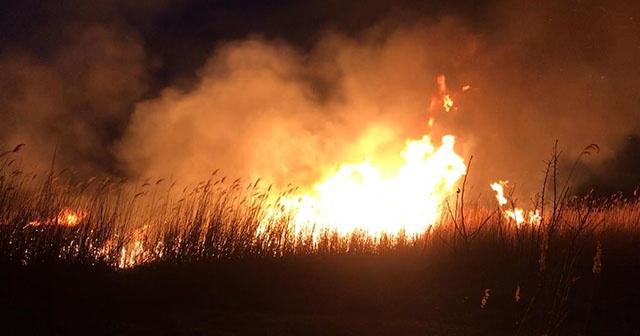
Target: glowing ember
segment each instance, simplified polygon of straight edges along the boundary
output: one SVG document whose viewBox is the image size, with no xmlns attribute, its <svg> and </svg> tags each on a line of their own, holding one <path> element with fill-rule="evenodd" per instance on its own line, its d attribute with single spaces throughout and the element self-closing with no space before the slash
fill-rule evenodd
<svg viewBox="0 0 640 336">
<path fill-rule="evenodd" d="M 128 242 L 121 247 L 119 255 L 118 266 L 120 268 L 130 268 L 138 264 L 142 264 L 150 260 L 150 251 L 144 248 L 144 244 L 149 226 L 146 225 L 142 227 L 134 230 L 128 238 L 129 238 Z"/>
<path fill-rule="evenodd" d="M 446 112 L 450 112 L 451 109 L 456 109 L 454 105 L 454 101 L 451 93 L 447 87 L 446 82 L 446 76 L 442 74 L 438 76 L 437 75 L 438 95 L 433 97 L 431 102 L 430 111 L 433 111 L 435 107 L 441 106 Z M 465 92 L 471 88 L 469 85 L 465 85 L 461 90 L 461 92 Z"/>
<path fill-rule="evenodd" d="M 64 209 L 59 212 L 57 217 L 57 221 L 58 225 L 60 225 L 72 227 L 77 225 L 86 217 L 86 213 L 78 211 L 74 211 L 69 209 Z"/>
<path fill-rule="evenodd" d="M 383 233 L 394 235 L 402 233 L 409 236 L 426 232 L 429 226 L 435 224 L 440 219 L 445 198 L 450 194 L 455 184 L 467 171 L 463 160 L 454 150 L 455 139 L 452 135 L 443 136 L 441 147 L 435 148 L 426 134 L 421 140 L 407 140 L 405 148 L 401 154 L 404 163 L 398 167 L 393 174 L 385 176 L 380 168 L 372 165 L 370 160 L 355 164 L 343 164 L 337 170 L 315 185 L 311 193 L 298 197 L 294 196 L 280 200 L 284 211 L 294 211 L 293 228 L 297 233 L 311 232 L 311 228 L 336 231 L 343 236 L 358 230 L 376 238 Z M 274 212 L 270 218 L 281 216 L 282 213 Z"/>
<path fill-rule="evenodd" d="M 49 225 L 57 225 L 61 226 L 72 227 L 76 226 L 81 223 L 81 221 L 85 219 L 87 215 L 87 213 L 83 211 L 76 211 L 66 208 L 64 208 L 57 214 L 55 218 L 42 221 L 33 221 L 28 224 L 32 226 Z"/>
<path fill-rule="evenodd" d="M 443 96 L 443 107 L 448 113 L 454 104 L 452 99 L 450 95 L 448 94 L 447 94 Z"/>
</svg>

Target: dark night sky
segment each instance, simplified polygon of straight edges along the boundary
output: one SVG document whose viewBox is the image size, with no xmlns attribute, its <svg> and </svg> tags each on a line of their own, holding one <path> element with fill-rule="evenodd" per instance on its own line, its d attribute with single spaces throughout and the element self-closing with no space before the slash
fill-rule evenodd
<svg viewBox="0 0 640 336">
<path fill-rule="evenodd" d="M 421 134 L 417 124 L 426 117 L 426 107 L 438 74 L 445 72 L 453 89 L 469 84 L 475 89 L 461 98 L 460 113 L 466 113 L 449 121 L 465 156 L 473 154 L 478 184 L 492 178 L 517 180 L 525 189 L 538 183 L 537 177 L 557 138 L 569 162 L 589 143 L 597 143 L 603 151 L 581 167 L 579 181 L 590 181 L 603 190 L 631 189 L 640 184 L 638 174 L 640 109 L 640 6 L 633 1 L 564 1 L 554 2 L 377 0 L 373 1 L 187 1 L 183 0 L 137 1 L 4 1 L 0 6 L 0 150 L 25 142 L 35 163 L 47 163 L 57 145 L 62 164 L 72 166 L 82 174 L 113 174 L 140 178 L 167 174 L 188 180 L 217 166 L 234 175 L 264 174 L 275 180 L 305 183 L 314 179 L 313 167 L 350 157 L 348 146 L 377 124 L 393 125 L 389 142 Z M 292 132 L 300 144 L 283 146 L 282 132 Z M 274 157 L 268 145 L 284 149 Z M 257 131 L 263 141 L 254 141 Z M 310 171 L 308 176 L 294 171 Z"/>
<path fill-rule="evenodd" d="M 485 23 L 487 12 L 494 1 L 455 1 L 381 0 L 364 3 L 329 0 L 293 1 L 262 1 L 256 0 L 220 1 L 193 1 L 171 0 L 149 1 L 74 1 L 48 2 L 27 0 L 10 2 L 0 5 L 0 41 L 3 50 L 21 48 L 31 51 L 46 59 L 69 42 L 69 26 L 79 27 L 98 24 L 124 26 L 142 40 L 149 55 L 160 63 L 150 71 L 157 85 L 170 85 L 181 78 L 193 76 L 195 71 L 204 63 L 215 47 L 228 41 L 241 39 L 256 34 L 268 39 L 281 39 L 305 49 L 312 48 L 324 32 L 331 29 L 353 36 L 381 22 L 434 21 L 446 14 L 461 17 L 471 26 L 479 30 L 490 28 Z"/>
</svg>

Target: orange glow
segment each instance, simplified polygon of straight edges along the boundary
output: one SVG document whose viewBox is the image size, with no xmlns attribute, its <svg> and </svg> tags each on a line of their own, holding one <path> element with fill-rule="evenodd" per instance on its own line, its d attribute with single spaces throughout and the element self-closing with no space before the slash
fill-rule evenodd
<svg viewBox="0 0 640 336">
<path fill-rule="evenodd" d="M 504 196 L 504 185 L 508 183 L 508 181 L 500 181 L 491 184 L 491 189 L 495 191 L 496 193 L 496 197 L 500 206 L 506 205 L 507 201 L 507 200 Z"/>
<path fill-rule="evenodd" d="M 454 105 L 454 102 L 451 96 L 448 92 L 448 90 L 446 86 L 446 80 L 445 75 L 439 75 L 437 79 L 439 90 L 440 95 L 443 102 L 442 105 L 446 112 L 449 112 Z"/>
<path fill-rule="evenodd" d="M 150 260 L 150 251 L 144 247 L 144 243 L 147 239 L 147 232 L 150 226 L 146 225 L 142 227 L 134 230 L 128 238 L 127 243 L 120 248 L 119 258 L 117 264 L 119 268 L 130 268 L 136 265 L 142 264 Z"/>
<path fill-rule="evenodd" d="M 297 233 L 314 235 L 323 230 L 335 231 L 344 236 L 355 231 L 364 232 L 373 237 L 378 237 L 384 233 L 394 236 L 403 233 L 408 236 L 424 233 L 441 218 L 445 198 L 453 191 L 456 182 L 466 173 L 466 166 L 463 160 L 454 150 L 455 138 L 450 135 L 444 136 L 439 147 L 433 145 L 429 136 L 425 135 L 421 140 L 408 139 L 401 155 L 403 163 L 396 167 L 392 174 L 383 174 L 382 169 L 367 160 L 354 164 L 343 164 L 313 187 L 312 191 L 304 195 L 287 197 L 280 200 L 281 209 L 271 212 L 265 225 L 288 212 L 293 212 L 292 229 Z"/>
<path fill-rule="evenodd" d="M 539 209 L 533 210 L 528 212 L 525 217 L 525 211 L 521 208 L 519 208 L 514 206 L 510 209 L 506 209 L 502 207 L 508 203 L 507 199 L 504 195 L 504 188 L 508 183 L 508 181 L 498 181 L 500 182 L 495 182 L 490 185 L 491 189 L 496 192 L 496 198 L 500 207 L 502 210 L 504 215 L 506 219 L 512 220 L 518 225 L 525 223 L 530 224 L 539 224 L 542 219 Z"/>
<path fill-rule="evenodd" d="M 430 135 L 425 135 L 420 139 L 406 139 L 404 148 L 400 154 L 400 160 L 396 157 L 368 158 L 355 163 L 343 163 L 327 174 L 308 191 L 304 193 L 283 197 L 278 201 L 278 205 L 270 210 L 258 230 L 258 234 L 269 232 L 269 226 L 281 223 L 284 218 L 288 219 L 289 229 L 297 235 L 317 237 L 323 232 L 336 232 L 343 237 L 355 232 L 361 232 L 375 238 L 382 235 L 410 237 L 424 233 L 441 219 L 446 199 L 451 194 L 460 178 L 466 174 L 466 166 L 463 159 L 454 151 L 455 139 L 454 135 L 443 135 L 440 146 L 433 144 Z M 438 95 L 433 97 L 431 109 L 440 104 L 447 112 L 453 107 L 453 100 L 447 89 L 445 75 L 439 75 L 436 80 L 438 85 Z M 429 127 L 433 127 L 434 119 L 432 116 L 428 123 Z"/>
<path fill-rule="evenodd" d="M 81 211 L 75 211 L 68 209 L 63 209 L 58 213 L 57 218 L 57 224 L 59 225 L 71 227 L 78 225 L 86 216 L 86 213 Z"/>
<path fill-rule="evenodd" d="M 443 108 L 444 108 L 446 112 L 448 112 L 453 108 L 454 104 L 453 100 L 449 94 L 445 94 L 442 98 L 443 102 Z"/>
<path fill-rule="evenodd" d="M 70 227 L 74 227 L 78 225 L 87 217 L 87 213 L 83 211 L 75 211 L 67 208 L 63 208 L 63 209 L 59 211 L 55 218 L 42 221 L 38 220 L 30 222 L 29 223 L 30 226 L 55 225 Z"/>
<path fill-rule="evenodd" d="M 436 80 L 438 85 L 439 93 L 441 96 L 446 94 L 447 93 L 446 78 L 444 74 L 439 74 L 441 75 L 438 75 Z"/>
<path fill-rule="evenodd" d="M 441 74 L 442 75 L 438 75 L 436 80 L 438 87 L 438 94 L 433 96 L 432 97 L 431 104 L 429 110 L 432 111 L 437 108 L 438 109 L 442 108 L 445 112 L 449 112 L 457 109 L 453 97 L 454 93 L 447 88 L 446 79 L 445 75 Z M 460 93 L 470 90 L 472 86 L 466 85 L 460 89 Z"/>
<path fill-rule="evenodd" d="M 261 211 L 257 230 L 252 232 L 257 242 L 285 239 L 310 241 L 314 244 L 320 242 L 323 234 L 336 234 L 341 238 L 347 238 L 352 234 L 363 234 L 377 244 L 384 238 L 414 238 L 429 233 L 430 228 L 440 223 L 445 217 L 445 209 L 449 196 L 455 196 L 457 183 L 466 173 L 467 168 L 463 158 L 455 151 L 456 139 L 453 135 L 446 135 L 436 140 L 426 134 L 419 138 L 405 139 L 403 148 L 401 142 L 392 144 L 397 151 L 378 151 L 382 139 L 392 138 L 390 128 L 382 126 L 370 128 L 357 139 L 349 150 L 353 158 L 351 162 L 340 162 L 332 169 L 325 170 L 324 175 L 307 189 L 294 189 L 269 202 Z M 166 255 L 171 255 L 185 248 L 208 249 L 205 231 L 196 236 L 185 227 L 176 228 L 176 232 L 164 231 L 165 220 L 161 221 L 161 225 L 150 225 L 131 217 L 122 228 L 111 232 L 88 244 L 96 260 L 103 260 L 119 268 L 124 269 L 151 262 Z M 77 226 L 87 217 L 87 213 L 64 208 L 50 220 L 31 222 L 35 226 L 42 225 Z M 197 208 L 198 220 L 207 223 L 215 214 Z M 73 243 L 64 251 L 65 255 L 73 254 L 80 245 Z M 438 76 L 438 82 L 441 92 L 447 92 L 443 76 Z M 163 235 L 169 235 L 176 239 L 170 244 L 164 244 Z M 433 126 L 434 118 L 430 118 L 429 126 Z"/>
</svg>

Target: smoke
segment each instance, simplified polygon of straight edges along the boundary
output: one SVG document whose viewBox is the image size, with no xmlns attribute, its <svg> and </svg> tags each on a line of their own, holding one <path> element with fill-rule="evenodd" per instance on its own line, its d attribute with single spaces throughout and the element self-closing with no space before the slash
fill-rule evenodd
<svg viewBox="0 0 640 336">
<path fill-rule="evenodd" d="M 479 88 L 473 99 L 474 106 L 467 111 L 471 119 L 464 120 L 477 128 L 474 141 L 476 164 L 471 173 L 484 175 L 488 172 L 516 183 L 527 193 L 540 190 L 544 160 L 549 158 L 556 139 L 562 152 L 561 159 L 570 166 L 588 144 L 594 143 L 600 145 L 601 153 L 581 158 L 586 165 L 611 158 L 627 135 L 638 133 L 640 102 L 634 89 L 640 84 L 638 66 L 634 59 L 640 52 L 637 48 L 639 27 L 634 21 L 638 6 L 621 2 L 605 4 L 568 2 L 560 4 L 505 5 L 495 10 L 495 17 L 502 23 L 484 39 L 483 50 L 478 53 L 485 56 L 479 67 L 468 69 L 472 84 Z M 566 170 L 561 179 L 568 178 Z"/>
<path fill-rule="evenodd" d="M 195 88 L 186 92 L 173 88 L 165 89 L 159 98 L 141 102 L 137 106 L 126 134 L 118 148 L 126 166 L 139 177 L 171 176 L 182 181 L 199 181 L 216 169 L 234 177 L 260 178 L 281 185 L 289 183 L 309 185 L 337 163 L 356 163 L 366 159 L 393 155 L 398 158 L 405 139 L 410 136 L 420 136 L 427 132 L 427 113 L 439 68 L 433 65 L 446 60 L 449 55 L 466 55 L 474 37 L 467 36 L 455 20 L 445 20 L 436 28 L 417 25 L 409 28 L 374 28 L 358 39 L 348 38 L 336 33 L 329 33 L 309 52 L 303 52 L 285 43 L 253 38 L 227 44 L 217 49 L 200 72 L 200 78 Z M 439 33 L 460 37 L 459 44 L 448 43 Z"/>
<path fill-rule="evenodd" d="M 9 147 L 22 143 L 27 144 L 26 164 L 40 168 L 49 166 L 55 151 L 59 164 L 85 174 L 97 171 L 110 172 L 110 163 L 113 159 L 108 149 L 113 136 L 127 124 L 131 104 L 141 98 L 145 85 L 145 53 L 138 39 L 127 34 L 123 27 L 96 25 L 78 27 L 77 31 L 70 29 L 67 41 L 45 60 L 34 53 L 18 49 L 5 52 L 0 59 L 0 85 L 1 89 L 0 101 L 4 118 L 0 128 L 0 142 Z"/>
<path fill-rule="evenodd" d="M 68 23 L 57 43 L 43 52 L 28 48 L 12 48 L 0 56 L 0 78 L 3 121 L 0 125 L 0 143 L 7 147 L 24 142 L 40 162 L 49 162 L 55 147 L 59 149 L 61 164 L 83 171 L 125 175 L 134 179 L 170 178 L 185 184 L 206 180 L 215 169 L 232 178 L 258 179 L 277 184 L 311 185 L 338 164 L 373 159 L 384 165 L 397 158 L 406 138 L 419 138 L 430 131 L 437 145 L 439 135 L 450 133 L 457 137 L 456 149 L 466 158 L 473 156 L 468 182 L 477 193 L 488 191 L 488 183 L 507 178 L 525 195 L 540 190 L 542 171 L 557 139 L 563 160 L 571 162 L 591 143 L 599 144 L 602 153 L 582 159 L 587 163 L 605 162 L 625 151 L 617 150 L 627 136 L 638 132 L 640 103 L 636 91 L 640 84 L 638 6 L 623 1 L 600 3 L 596 1 L 522 4 L 489 2 L 479 11 L 457 4 L 463 11 L 422 9 L 416 13 L 381 0 L 366 11 L 348 24 L 341 23 L 340 16 L 320 27 L 315 23 L 294 33 L 275 34 L 274 20 L 250 21 L 252 35 L 236 31 L 228 38 L 206 43 L 186 41 L 186 46 L 198 45 L 198 56 L 207 44 L 212 51 L 203 63 L 194 63 L 189 48 L 181 48 L 175 35 L 165 39 L 176 43 L 170 51 L 156 49 L 155 18 L 189 4 L 168 1 L 153 9 L 154 16 L 141 20 L 141 8 L 112 8 L 79 22 Z M 457 107 L 453 112 L 429 111 L 432 96 L 438 92 L 436 77 L 445 73 Z M 185 59 L 198 71 L 171 77 L 156 92 L 147 89 L 158 87 L 157 77 L 173 71 L 162 67 L 182 62 L 165 58 L 170 55 Z M 281 11 L 278 17 L 288 33 L 291 24 L 303 22 L 305 15 L 318 15 L 312 2 L 307 10 L 295 6 L 300 19 Z M 135 18 L 136 25 L 127 24 L 123 12 Z M 428 117 L 436 119 L 434 130 L 427 126 Z M 329 3 L 322 13 L 336 13 Z M 302 44 L 297 42 L 301 37 L 312 36 Z"/>
</svg>

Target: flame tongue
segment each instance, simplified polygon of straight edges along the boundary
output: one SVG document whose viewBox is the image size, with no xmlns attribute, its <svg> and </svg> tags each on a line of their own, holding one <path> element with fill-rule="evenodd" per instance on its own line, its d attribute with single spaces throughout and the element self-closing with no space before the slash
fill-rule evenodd
<svg viewBox="0 0 640 336">
<path fill-rule="evenodd" d="M 502 210 L 505 218 L 509 220 L 513 220 L 517 225 L 523 224 L 540 224 L 542 217 L 539 209 L 531 210 L 525 217 L 525 212 L 522 208 L 516 207 L 513 204 L 511 209 L 507 208 L 505 209 L 504 207 L 508 202 L 507 198 L 504 195 L 504 188 L 508 183 L 508 181 L 498 181 L 500 182 L 495 182 L 490 185 L 491 189 L 496 192 L 496 198 L 500 207 Z"/>
<path fill-rule="evenodd" d="M 60 225 L 72 227 L 77 225 L 86 217 L 86 213 L 79 211 L 75 211 L 65 208 L 58 213 L 57 220 L 58 225 Z"/>
<path fill-rule="evenodd" d="M 314 187 L 314 192 L 301 196 L 297 202 L 288 198 L 281 201 L 295 212 L 293 223 L 296 232 L 303 232 L 314 225 L 346 235 L 357 230 L 376 237 L 383 233 L 394 235 L 402 232 L 408 236 L 424 232 L 440 218 L 443 202 L 456 183 L 467 172 L 463 159 L 454 152 L 455 137 L 449 135 L 442 138 L 442 145 L 437 148 L 433 146 L 429 137 L 425 135 L 421 140 L 407 140 L 402 156 L 404 162 L 392 176 L 383 176 L 380 168 L 372 165 L 369 159 L 357 164 L 343 164 L 336 171 Z"/>
<path fill-rule="evenodd" d="M 44 221 L 38 220 L 33 221 L 29 222 L 29 226 L 56 225 L 70 227 L 74 227 L 81 223 L 87 216 L 87 213 L 83 211 L 75 211 L 68 208 L 64 208 L 59 211 L 57 215 L 53 218 L 48 219 Z"/>
<path fill-rule="evenodd" d="M 496 198 L 498 202 L 499 205 L 502 206 L 506 204 L 508 202 L 504 195 L 504 186 L 509 182 L 507 181 L 498 181 L 500 182 L 495 182 L 490 185 L 491 189 L 495 191 L 496 193 Z"/>
<path fill-rule="evenodd" d="M 392 235 L 403 234 L 411 236 L 425 232 L 440 219 L 445 198 L 450 194 L 455 184 L 466 172 L 466 166 L 463 160 L 454 150 L 455 138 L 451 135 L 442 136 L 442 144 L 438 147 L 433 145 L 429 136 L 425 135 L 421 140 L 408 139 L 401 155 L 403 163 L 397 167 L 391 176 L 384 175 L 381 168 L 374 165 L 368 160 L 355 164 L 343 164 L 335 171 L 313 187 L 312 192 L 301 195 L 293 195 L 281 198 L 278 207 L 269 214 L 258 233 L 267 232 L 266 226 L 287 217 L 295 234 L 310 234 L 316 236 L 324 230 L 336 231 L 343 236 L 355 231 L 364 232 L 373 237 L 378 237 L 383 233 Z M 438 94 L 432 98 L 430 112 L 439 105 L 448 112 L 455 107 L 446 85 L 446 79 L 444 75 L 437 76 Z M 429 127 L 433 126 L 433 117 L 429 122 Z"/>
<path fill-rule="evenodd" d="M 437 97 L 433 97 L 435 101 L 432 100 L 432 109 L 435 102 L 440 99 L 442 107 L 446 112 L 450 112 L 450 111 L 454 106 L 454 102 L 448 89 L 446 83 L 446 78 L 444 74 L 440 74 L 442 75 L 437 76 L 437 80 L 438 88 L 439 93 Z M 463 87 L 463 91 L 467 91 L 464 89 Z M 469 86 L 464 86 L 467 87 Z"/>
</svg>

